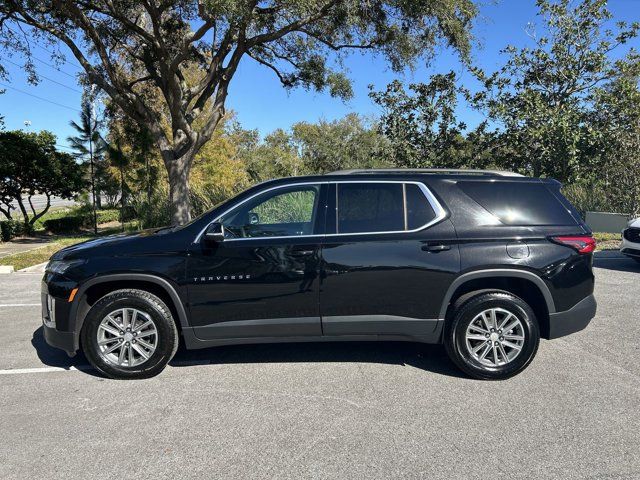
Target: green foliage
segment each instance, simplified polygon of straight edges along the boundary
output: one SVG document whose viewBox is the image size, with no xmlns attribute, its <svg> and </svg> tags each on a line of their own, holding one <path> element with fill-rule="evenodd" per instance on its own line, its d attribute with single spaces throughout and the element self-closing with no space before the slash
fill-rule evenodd
<svg viewBox="0 0 640 480">
<path fill-rule="evenodd" d="M 545 35 L 538 35 L 533 25 L 528 29 L 535 46 L 520 49 L 510 46 L 503 50 L 509 59 L 499 71 L 487 76 L 482 72 L 476 71 L 485 88 L 472 98 L 475 105 L 501 126 L 503 144 L 508 146 L 501 160 L 509 163 L 518 171 L 536 176 L 549 176 L 564 182 L 581 181 L 580 166 L 584 165 L 590 155 L 591 132 L 587 118 L 594 102 L 594 96 L 602 85 L 622 75 L 640 72 L 640 56 L 632 49 L 622 58 L 614 60 L 611 52 L 638 35 L 640 24 L 618 22 L 616 32 L 606 27 L 611 18 L 605 0 L 560 1 L 538 0 L 539 14 L 546 23 Z"/>
<path fill-rule="evenodd" d="M 592 148 L 590 161 L 591 175 L 585 175 L 602 190 L 609 210 L 636 216 L 640 214 L 640 93 L 639 76 L 623 75 L 597 91 L 594 100 L 594 107 L 589 116 Z"/>
<path fill-rule="evenodd" d="M 356 114 L 349 114 L 341 119 L 329 122 L 321 120 L 317 123 L 300 122 L 293 125 L 290 142 L 295 151 L 299 156 L 303 166 L 302 170 L 309 173 L 320 174 L 343 169 L 356 168 L 378 168 L 392 165 L 387 157 L 388 145 L 387 139 L 378 133 L 375 126 Z"/>
<path fill-rule="evenodd" d="M 457 120 L 455 113 L 458 103 L 459 90 L 454 72 L 433 75 L 428 83 L 416 83 L 409 85 L 408 90 L 397 80 L 392 82 L 382 91 L 371 91 L 370 96 L 383 110 L 379 125 L 379 131 L 388 141 L 388 157 L 394 166 L 411 168 L 430 167 L 458 168 L 462 167 L 475 168 L 483 168 L 491 165 L 493 161 L 491 151 L 495 142 L 495 135 L 487 131 L 486 123 L 482 123 L 472 132 L 466 132 L 467 128 L 465 124 Z"/>
<path fill-rule="evenodd" d="M 310 190 L 306 190 L 287 193 L 270 198 L 269 200 L 257 206 L 252 212 L 259 214 L 259 223 L 264 224 L 291 223 L 306 223 L 311 221 L 312 217 L 314 203 L 317 192 Z"/>
<path fill-rule="evenodd" d="M 5 242 L 24 234 L 24 223 L 13 220 L 6 220 L 4 221 L 0 221 L 0 239 Z"/>
<path fill-rule="evenodd" d="M 46 220 L 43 224 L 46 231 L 56 234 L 66 234 L 78 232 L 86 225 L 87 217 L 80 215 L 70 215 L 68 216 Z"/>
<path fill-rule="evenodd" d="M 3 180 L 0 184 L 0 212 L 10 219 L 13 208 L 10 202 L 15 201 L 24 220 L 26 230 L 31 230 L 35 222 L 49 210 L 51 196 L 56 196 L 67 199 L 73 198 L 85 185 L 81 170 L 71 155 L 55 150 L 56 137 L 49 132 L 31 133 L 20 131 L 0 132 L 0 176 Z M 47 203 L 43 211 L 37 212 L 31 203 L 32 197 L 37 194 L 44 195 L 47 199 Z"/>
<path fill-rule="evenodd" d="M 176 224 L 189 221 L 188 174 L 196 154 L 209 139 L 224 116 L 229 87 L 242 59 L 252 59 L 276 76 L 285 88 L 299 87 L 328 93 L 344 99 L 352 96 L 351 83 L 346 74 L 346 53 L 353 50 L 370 50 L 384 57 L 395 72 L 414 67 L 419 60 L 431 60 L 438 46 L 443 43 L 453 48 L 467 61 L 469 55 L 471 23 L 478 10 L 472 0 L 418 0 L 412 1 L 306 0 L 248 2 L 241 0 L 222 0 L 157 2 L 133 2 L 129 0 L 99 0 L 87 2 L 39 2 L 19 0 L 0 2 L 0 50 L 25 57 L 25 68 L 32 83 L 38 82 L 31 51 L 33 37 L 51 45 L 61 41 L 69 48 L 86 74 L 88 81 L 107 95 L 116 107 L 150 133 L 161 154 L 171 185 L 172 219 Z M 194 66 L 200 74 L 189 76 Z"/>
</svg>

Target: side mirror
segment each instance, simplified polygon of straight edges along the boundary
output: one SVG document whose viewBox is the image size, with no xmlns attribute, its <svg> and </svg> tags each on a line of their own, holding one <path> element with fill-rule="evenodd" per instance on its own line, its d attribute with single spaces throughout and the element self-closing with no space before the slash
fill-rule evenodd
<svg viewBox="0 0 640 480">
<path fill-rule="evenodd" d="M 209 242 L 220 242 L 224 241 L 225 237 L 224 228 L 223 223 L 215 222 L 210 224 L 207 228 L 205 232 L 205 239 Z"/>
<path fill-rule="evenodd" d="M 258 214 L 254 212 L 249 212 L 248 215 L 248 223 L 251 225 L 255 225 L 260 223 L 260 219 Z"/>
</svg>

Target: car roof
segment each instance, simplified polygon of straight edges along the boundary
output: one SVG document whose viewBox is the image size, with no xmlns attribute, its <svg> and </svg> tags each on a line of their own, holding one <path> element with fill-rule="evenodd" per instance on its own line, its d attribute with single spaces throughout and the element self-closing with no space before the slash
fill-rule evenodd
<svg viewBox="0 0 640 480">
<path fill-rule="evenodd" d="M 287 177 L 265 181 L 261 185 L 270 184 L 274 185 L 290 183 L 337 181 L 343 182 L 351 180 L 355 181 L 370 180 L 374 181 L 391 180 L 423 181 L 428 178 L 436 180 L 510 182 L 541 183 L 558 183 L 555 179 L 528 177 L 512 172 L 493 170 L 453 169 L 353 169 L 333 172 L 322 175 Z"/>
</svg>

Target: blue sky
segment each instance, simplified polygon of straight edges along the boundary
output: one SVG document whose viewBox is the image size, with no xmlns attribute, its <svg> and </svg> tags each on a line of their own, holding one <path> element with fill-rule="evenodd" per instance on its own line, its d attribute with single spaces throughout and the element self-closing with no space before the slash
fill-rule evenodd
<svg viewBox="0 0 640 480">
<path fill-rule="evenodd" d="M 263 135 L 276 128 L 286 128 L 299 121 L 333 120 L 354 111 L 367 116 L 379 114 L 379 110 L 368 97 L 368 85 L 373 84 L 378 90 L 397 77 L 386 65 L 382 58 L 377 58 L 369 53 L 352 55 L 346 63 L 354 85 L 354 98 L 347 102 L 322 94 L 301 90 L 285 91 L 272 73 L 249 58 L 243 60 L 230 88 L 227 108 L 236 111 L 237 118 L 244 128 L 257 128 Z M 10 86 L 0 98 L 0 114 L 5 115 L 5 129 L 25 128 L 24 121 L 31 121 L 30 131 L 47 129 L 55 133 L 61 146 L 67 145 L 66 137 L 72 133 L 68 121 L 77 118 L 80 101 L 80 88 L 72 77 L 79 69 L 69 54 L 60 72 L 37 61 L 40 75 L 46 76 L 38 86 L 29 85 L 21 68 L 3 61 L 10 74 Z M 524 31 L 528 22 L 534 22 L 542 28 L 541 18 L 536 17 L 535 0 L 484 0 L 474 30 L 477 45 L 473 52 L 475 64 L 493 72 L 505 61 L 498 51 L 508 44 L 523 46 L 531 42 Z M 407 72 L 399 78 L 406 82 L 426 81 L 431 74 L 453 70 L 460 74 L 463 82 L 473 82 L 452 52 L 442 50 L 430 66 L 419 65 L 414 72 Z M 640 21 L 640 0 L 610 0 L 609 5 L 615 20 Z M 471 125 L 477 124 L 483 117 L 463 105 L 459 109 L 459 118 Z M 50 62 L 48 52 L 37 47 L 33 50 L 39 59 Z M 20 64 L 20 57 L 14 57 L 8 60 Z M 13 89 L 18 89 L 41 98 L 26 95 Z M 640 49 L 640 42 L 635 40 L 633 45 Z"/>
</svg>

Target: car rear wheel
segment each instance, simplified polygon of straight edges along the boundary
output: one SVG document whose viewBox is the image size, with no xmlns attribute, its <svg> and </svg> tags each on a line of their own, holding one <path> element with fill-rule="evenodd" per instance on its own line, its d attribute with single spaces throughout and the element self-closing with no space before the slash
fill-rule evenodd
<svg viewBox="0 0 640 480">
<path fill-rule="evenodd" d="M 178 347 L 178 332 L 169 309 L 161 299 L 146 291 L 134 289 L 112 291 L 93 305 L 85 320 L 81 335 L 82 348 L 90 363 L 99 371 L 110 378 L 121 379 L 135 379 L 152 377 L 161 372 L 173 357 Z"/>
<path fill-rule="evenodd" d="M 506 292 L 489 292 L 470 296 L 455 304 L 452 320 L 447 323 L 444 341 L 448 355 L 459 368 L 472 377 L 480 379 L 505 379 L 517 374 L 526 368 L 533 359 L 538 349 L 540 335 L 537 320 L 531 307 L 519 297 Z"/>
</svg>

